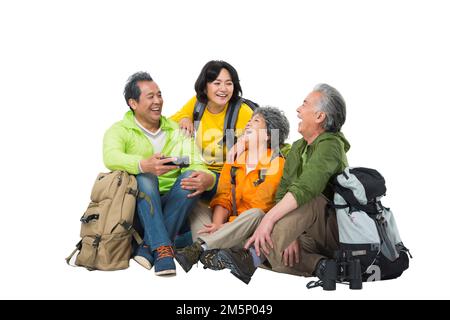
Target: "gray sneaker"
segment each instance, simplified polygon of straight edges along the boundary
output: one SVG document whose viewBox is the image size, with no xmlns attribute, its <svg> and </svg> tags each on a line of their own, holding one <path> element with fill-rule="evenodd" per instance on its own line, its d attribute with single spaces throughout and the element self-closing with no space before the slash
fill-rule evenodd
<svg viewBox="0 0 450 320">
<path fill-rule="evenodd" d="M 220 249 L 210 249 L 212 250 L 207 250 L 203 252 L 200 256 L 200 260 L 204 266 L 203 269 L 220 270 L 225 269 L 225 265 L 222 262 L 218 257 L 217 253 L 218 253 Z"/>
</svg>

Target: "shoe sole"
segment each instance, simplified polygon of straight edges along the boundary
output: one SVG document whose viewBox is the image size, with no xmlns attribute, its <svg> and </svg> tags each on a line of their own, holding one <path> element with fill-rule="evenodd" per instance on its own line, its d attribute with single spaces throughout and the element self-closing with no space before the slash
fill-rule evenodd
<svg viewBox="0 0 450 320">
<path fill-rule="evenodd" d="M 252 278 L 244 277 L 232 271 L 231 272 L 232 274 L 240 280 L 244 282 L 244 283 L 248 285 L 251 279 Z"/>
<path fill-rule="evenodd" d="M 231 270 L 231 273 L 235 276 L 242 281 L 247 284 L 250 282 L 251 278 L 243 275 L 245 272 L 239 268 L 235 262 L 232 257 L 227 251 L 222 250 L 218 252 L 218 259 L 220 259 L 226 268 Z"/>
<path fill-rule="evenodd" d="M 156 272 L 155 271 L 155 275 L 160 276 L 176 275 L 176 270 L 172 269 L 168 269 L 170 270 L 164 270 Z"/>
<path fill-rule="evenodd" d="M 152 265 L 147 259 L 141 256 L 135 256 L 133 259 L 140 265 L 145 268 L 149 270 L 151 270 L 153 266 Z"/>
</svg>

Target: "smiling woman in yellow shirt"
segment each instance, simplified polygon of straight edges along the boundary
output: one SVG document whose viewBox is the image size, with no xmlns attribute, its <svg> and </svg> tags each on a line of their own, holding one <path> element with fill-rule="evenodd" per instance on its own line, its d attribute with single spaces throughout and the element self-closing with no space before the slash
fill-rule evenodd
<svg viewBox="0 0 450 320">
<path fill-rule="evenodd" d="M 237 72 L 233 66 L 226 62 L 213 60 L 207 63 L 201 71 L 196 81 L 195 86 L 196 96 L 192 97 L 180 110 L 171 117 L 172 120 L 179 122 L 180 127 L 188 134 L 195 134 L 195 139 L 197 144 L 201 149 L 203 159 L 210 170 L 216 173 L 218 177 L 225 161 L 227 150 L 226 145 L 223 141 L 224 135 L 224 124 L 228 108 L 236 103 L 240 98 L 242 91 Z M 236 125 L 236 136 L 241 135 L 247 123 L 251 118 L 253 111 L 244 101 L 240 107 L 237 118 Z M 197 132 L 194 132 L 194 111 L 197 101 L 206 105 L 204 112 L 199 121 Z M 205 197 L 210 198 L 216 193 L 216 185 Z"/>
</svg>

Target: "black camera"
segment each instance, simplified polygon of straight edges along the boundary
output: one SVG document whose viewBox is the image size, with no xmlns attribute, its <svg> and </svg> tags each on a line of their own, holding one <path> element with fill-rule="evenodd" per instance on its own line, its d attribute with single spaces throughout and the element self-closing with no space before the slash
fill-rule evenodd
<svg viewBox="0 0 450 320">
<path fill-rule="evenodd" d="M 335 252 L 335 259 L 326 260 L 325 262 L 326 264 L 322 280 L 323 284 L 322 285 L 323 289 L 328 291 L 336 289 L 336 282 L 348 282 L 350 289 L 362 289 L 362 282 L 361 267 L 360 260 L 354 257 L 351 250 L 340 250 Z"/>
<path fill-rule="evenodd" d="M 169 162 L 168 162 L 163 165 L 168 165 L 179 166 L 180 168 L 184 168 L 189 167 L 190 163 L 190 161 L 189 156 L 184 156 L 180 157 L 162 157 L 161 159 L 173 158 L 176 160 Z"/>
</svg>

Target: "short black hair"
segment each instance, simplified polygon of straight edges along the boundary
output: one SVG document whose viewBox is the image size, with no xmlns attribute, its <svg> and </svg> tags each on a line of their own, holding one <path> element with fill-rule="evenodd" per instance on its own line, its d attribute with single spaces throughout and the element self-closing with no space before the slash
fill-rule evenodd
<svg viewBox="0 0 450 320">
<path fill-rule="evenodd" d="M 226 69 L 230 73 L 231 79 L 233 83 L 234 88 L 230 103 L 236 102 L 242 94 L 242 90 L 240 85 L 239 80 L 238 74 L 235 68 L 228 63 L 224 61 L 220 60 L 212 60 L 205 64 L 200 73 L 196 81 L 194 86 L 196 93 L 197 100 L 202 103 L 206 104 L 208 100 L 206 92 L 206 85 L 216 80 L 219 74 L 222 69 Z"/>
<path fill-rule="evenodd" d="M 153 81 L 153 80 L 149 73 L 140 71 L 135 73 L 129 77 L 125 86 L 124 92 L 124 96 L 127 104 L 133 112 L 135 112 L 134 111 L 129 104 L 129 99 L 133 99 L 139 102 L 139 98 L 141 94 L 141 91 L 137 83 L 140 81 Z"/>
</svg>

